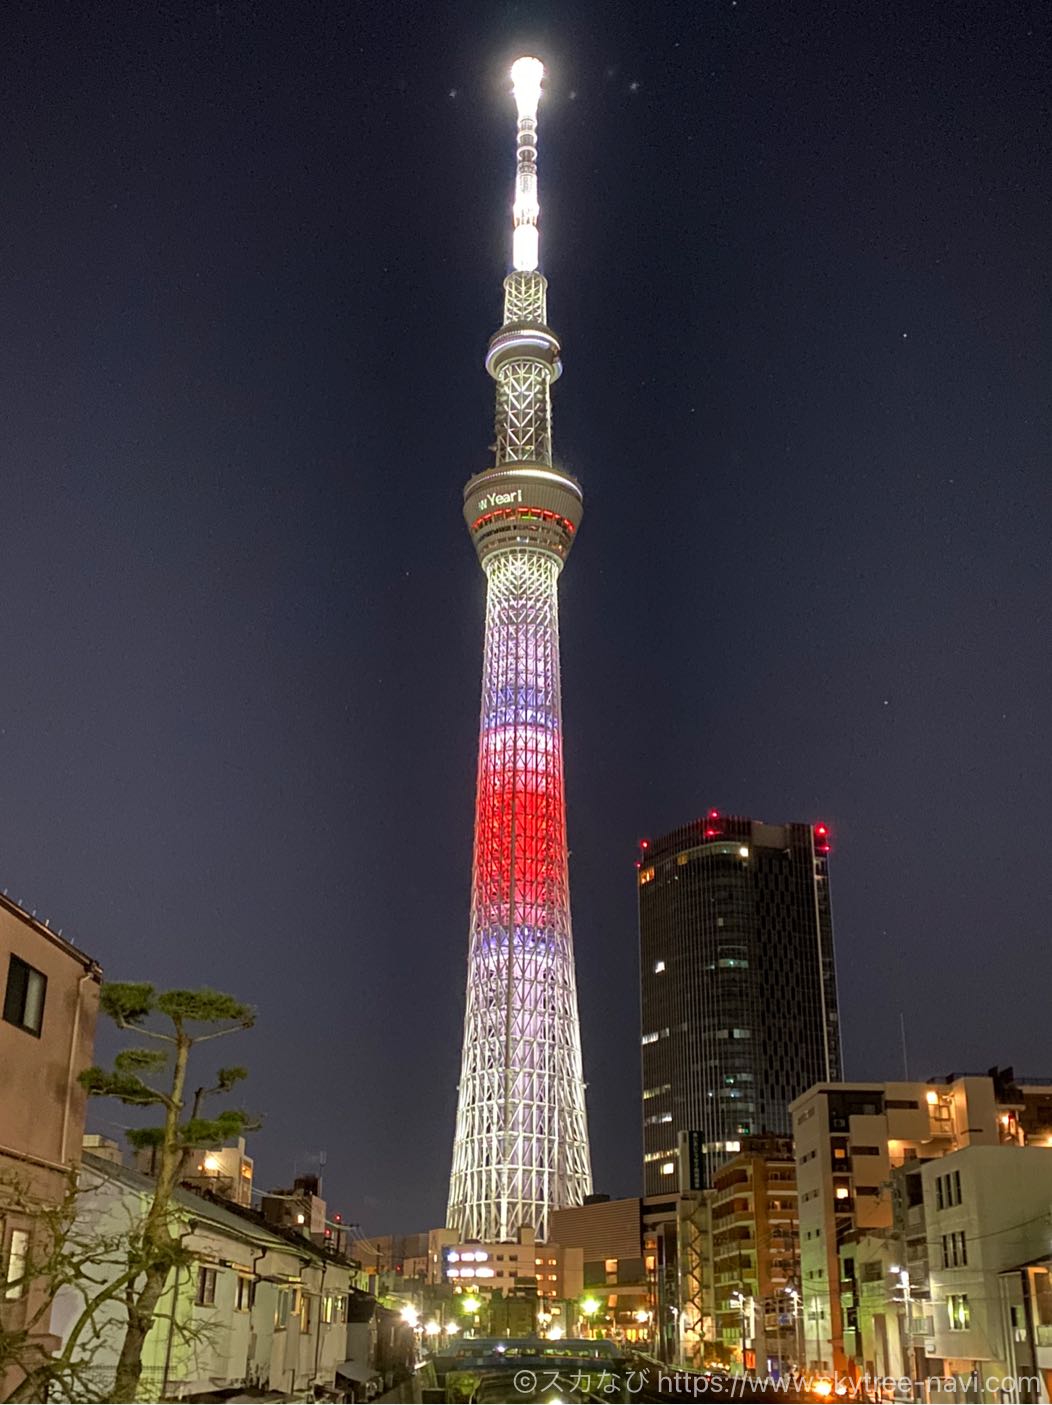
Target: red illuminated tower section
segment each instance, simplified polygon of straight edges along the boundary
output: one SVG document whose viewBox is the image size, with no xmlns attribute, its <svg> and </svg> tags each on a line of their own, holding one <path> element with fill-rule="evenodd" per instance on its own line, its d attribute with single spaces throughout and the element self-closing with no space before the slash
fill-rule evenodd
<svg viewBox="0 0 1052 1405">
<path fill-rule="evenodd" d="M 547 324 L 545 279 L 538 270 L 536 116 L 544 69 L 536 59 L 520 59 L 512 69 L 518 124 L 512 272 L 505 278 L 504 323 L 490 343 L 485 365 L 496 383 L 496 455 L 494 465 L 471 478 L 464 491 L 465 519 L 488 580 L 464 1041 L 447 1223 L 465 1238 L 491 1242 L 511 1239 L 525 1226 L 545 1239 L 551 1210 L 582 1203 L 591 1186 L 570 912 L 563 765 L 557 582 L 582 517 L 582 493 L 575 479 L 552 465 L 550 386 L 560 373 L 559 342 Z"/>
</svg>

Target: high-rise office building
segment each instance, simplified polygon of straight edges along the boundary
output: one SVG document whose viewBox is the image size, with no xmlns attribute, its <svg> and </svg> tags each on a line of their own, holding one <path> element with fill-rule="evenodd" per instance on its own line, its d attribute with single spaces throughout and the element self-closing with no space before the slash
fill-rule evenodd
<svg viewBox="0 0 1052 1405">
<path fill-rule="evenodd" d="M 829 836 L 826 825 L 773 824 L 711 812 L 704 818 L 642 845 L 638 871 L 645 1193 L 710 1186 L 714 1169 L 739 1151 L 743 1138 L 760 1133 L 791 1134 L 788 1104 L 812 1084 L 840 1078 L 841 1060 L 828 872 Z"/>
<path fill-rule="evenodd" d="M 511 70 L 518 113 L 517 170 L 513 212 L 513 270 L 504 280 L 504 324 L 491 339 L 485 365 L 496 383 L 496 463 L 471 478 L 464 491 L 464 517 L 488 581 L 465 1026 L 447 1224 L 464 1239 L 506 1243 L 528 1228 L 544 1242 L 551 1210 L 582 1203 L 591 1183 L 571 927 L 563 767 L 557 583 L 582 517 L 582 492 L 575 479 L 553 465 L 549 388 L 560 372 L 560 343 L 546 323 L 546 280 L 538 270 L 537 111 L 544 68 L 537 59 L 523 58 Z"/>
</svg>

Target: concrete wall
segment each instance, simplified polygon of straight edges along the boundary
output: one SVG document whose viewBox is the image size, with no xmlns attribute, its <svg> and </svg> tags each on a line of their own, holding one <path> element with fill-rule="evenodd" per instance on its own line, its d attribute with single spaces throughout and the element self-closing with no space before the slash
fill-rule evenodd
<svg viewBox="0 0 1052 1405">
<path fill-rule="evenodd" d="M 930 1354 L 958 1368 L 958 1363 L 991 1363 L 991 1370 L 1007 1372 L 1011 1352 L 1005 1334 L 999 1280 L 999 1273 L 1047 1254 L 1052 1243 L 1052 1148 L 1037 1146 L 971 1146 L 923 1167 L 924 1207 L 931 1264 L 929 1276 L 934 1337 Z M 964 1235 L 967 1264 L 943 1266 L 942 1237 L 955 1233 Z M 949 1298 L 954 1295 L 967 1297 L 970 1322 L 966 1331 L 950 1326 Z M 940 1209 L 937 1179 L 959 1171 L 961 1191 L 960 1203 L 948 1204 L 945 1192 Z"/>
<path fill-rule="evenodd" d="M 0 1153 L 33 1158 L 64 1168 L 69 1159 L 78 1159 L 87 1099 L 76 1078 L 91 1063 L 101 975 L 93 963 L 0 897 L 0 1002 L 6 990 L 11 956 L 19 958 L 48 979 L 39 1036 L 0 1019 Z"/>
<path fill-rule="evenodd" d="M 6 994 L 12 955 L 47 978 L 39 1034 L 0 1018 L 0 1267 L 7 1269 L 15 1236 L 28 1235 L 28 1265 L 42 1265 L 49 1252 L 46 1224 L 40 1207 L 59 1205 L 68 1189 L 69 1167 L 79 1159 L 87 1097 L 76 1080 L 92 1061 L 101 974 L 93 962 L 9 901 L 0 896 L 0 1010 Z M 0 1294 L 0 1329 L 16 1332 L 35 1319 L 46 1302 L 46 1285 L 39 1279 L 27 1283 L 18 1298 Z M 31 1333 L 31 1342 L 46 1352 L 55 1345 L 44 1315 Z M 14 1386 L 18 1372 L 0 1373 L 0 1399 Z"/>
</svg>

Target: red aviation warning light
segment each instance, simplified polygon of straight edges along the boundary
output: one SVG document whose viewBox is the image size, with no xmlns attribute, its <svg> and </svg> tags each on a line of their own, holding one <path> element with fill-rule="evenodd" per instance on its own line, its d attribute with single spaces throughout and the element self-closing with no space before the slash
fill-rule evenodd
<svg viewBox="0 0 1052 1405">
<path fill-rule="evenodd" d="M 828 855 L 831 847 L 830 844 L 828 827 L 824 824 L 816 824 L 814 827 L 814 844 L 816 853 L 822 855 Z"/>
</svg>

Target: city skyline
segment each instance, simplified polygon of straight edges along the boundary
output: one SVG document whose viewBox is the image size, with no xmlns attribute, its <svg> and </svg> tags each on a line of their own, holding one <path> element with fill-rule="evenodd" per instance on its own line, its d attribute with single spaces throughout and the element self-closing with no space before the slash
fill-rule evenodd
<svg viewBox="0 0 1052 1405">
<path fill-rule="evenodd" d="M 504 260 L 507 66 L 518 51 L 550 56 L 545 220 L 573 391 L 559 402 L 558 442 L 590 505 L 561 619 L 576 950 L 596 1190 L 638 1189 L 638 1066 L 635 843 L 708 808 L 829 823 L 836 836 L 836 905 L 846 1077 L 899 1077 L 903 1013 L 911 1076 L 1004 1063 L 1039 1074 L 1049 967 L 1041 874 L 1051 682 L 1045 645 L 1048 400 L 1044 366 L 1048 164 L 1042 154 L 1045 22 L 1013 8 L 815 7 L 815 22 L 732 0 L 689 14 L 605 14 L 593 5 L 537 6 L 528 27 L 475 3 L 448 15 L 319 4 L 309 24 L 263 0 L 255 5 L 13 16 L 4 229 L 7 544 L 0 575 L 9 666 L 0 737 L 5 786 L 0 885 L 103 963 L 108 978 L 225 987 L 259 1008 L 244 1101 L 266 1119 L 251 1143 L 263 1183 L 280 1184 L 324 1149 L 328 1195 L 375 1233 L 442 1222 L 458 1068 L 478 669 L 484 583 L 455 516 L 490 406 L 478 363 L 493 326 L 492 286 L 479 272 Z M 329 1069 L 352 1071 L 333 1119 Z M 112 1111 L 92 1109 L 92 1130 L 120 1136 Z"/>
</svg>

